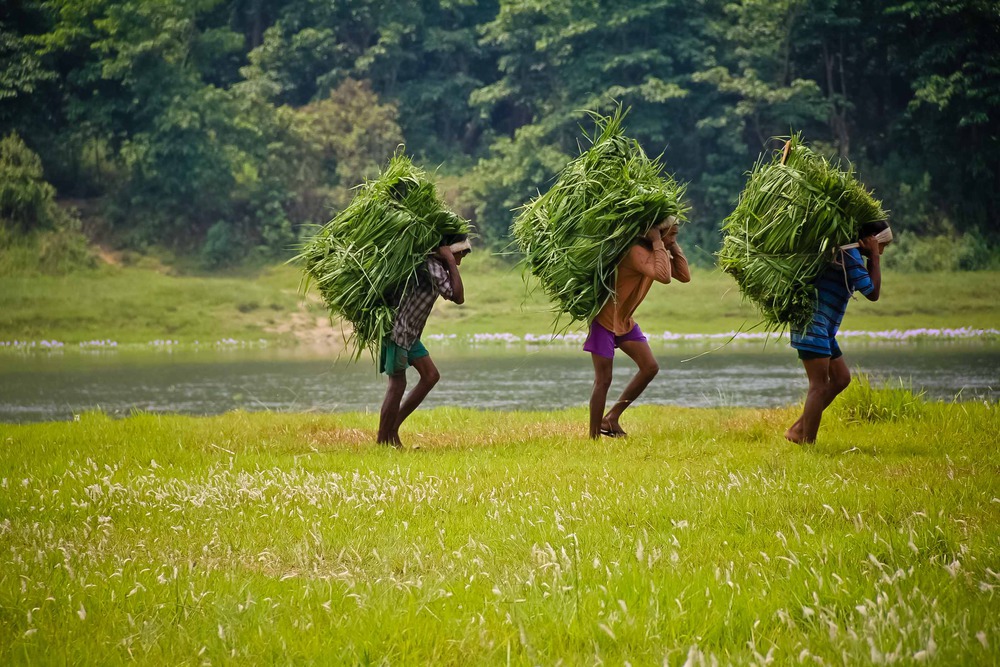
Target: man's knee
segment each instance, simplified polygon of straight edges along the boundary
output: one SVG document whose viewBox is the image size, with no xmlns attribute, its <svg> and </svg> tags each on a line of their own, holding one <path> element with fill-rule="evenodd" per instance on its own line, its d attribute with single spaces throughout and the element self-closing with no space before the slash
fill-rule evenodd
<svg viewBox="0 0 1000 667">
<path fill-rule="evenodd" d="M 658 363 L 657 364 L 655 361 L 640 368 L 640 372 L 645 379 L 651 380 L 656 377 L 660 370 Z"/>
<path fill-rule="evenodd" d="M 851 381 L 851 376 L 848 374 L 840 376 L 834 377 L 830 380 L 831 390 L 836 394 L 843 392 L 849 385 Z"/>
<path fill-rule="evenodd" d="M 828 378 L 821 380 L 810 380 L 807 392 L 810 395 L 819 397 L 824 396 L 831 392 L 831 384 Z"/>
<path fill-rule="evenodd" d="M 421 379 L 432 386 L 436 385 L 439 381 L 441 377 L 440 372 L 435 368 L 434 368 L 427 371 L 421 375 Z"/>
<path fill-rule="evenodd" d="M 608 391 L 612 383 L 612 376 L 600 374 L 595 377 L 594 384 L 594 389 L 599 390 Z"/>
</svg>

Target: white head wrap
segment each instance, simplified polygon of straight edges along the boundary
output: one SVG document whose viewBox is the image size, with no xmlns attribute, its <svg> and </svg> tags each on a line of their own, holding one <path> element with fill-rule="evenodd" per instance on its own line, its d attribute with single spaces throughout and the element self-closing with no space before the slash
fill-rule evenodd
<svg viewBox="0 0 1000 667">
<path fill-rule="evenodd" d="M 874 237 L 878 244 L 887 244 L 892 242 L 893 236 L 891 229 L 888 227 L 874 235 Z M 846 250 L 860 247 L 860 243 L 855 243 L 847 244 L 840 246 L 840 249 Z"/>
<path fill-rule="evenodd" d="M 891 229 L 887 227 L 887 228 L 881 231 L 877 234 L 875 236 L 876 241 L 880 244 L 887 244 L 893 241 L 893 235 Z"/>
<path fill-rule="evenodd" d="M 465 251 L 471 251 L 471 244 L 469 239 L 465 239 L 465 240 L 451 244 L 449 247 L 452 253 L 455 255 Z"/>
<path fill-rule="evenodd" d="M 679 222 L 675 216 L 671 215 L 664 220 L 654 225 L 655 228 L 660 230 L 667 229 L 672 226 Z"/>
</svg>

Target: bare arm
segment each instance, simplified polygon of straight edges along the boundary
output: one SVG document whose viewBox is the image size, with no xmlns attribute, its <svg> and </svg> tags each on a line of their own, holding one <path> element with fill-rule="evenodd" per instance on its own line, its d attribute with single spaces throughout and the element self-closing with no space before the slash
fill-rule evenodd
<svg viewBox="0 0 1000 667">
<path fill-rule="evenodd" d="M 870 293 L 865 295 L 867 299 L 873 302 L 878 301 L 880 294 L 881 279 L 880 262 L 880 252 L 879 245 L 873 235 L 860 240 L 859 245 L 859 251 L 867 257 L 867 269 L 874 289 Z"/>
<path fill-rule="evenodd" d="M 663 241 L 672 259 L 671 266 L 671 273 L 672 277 L 683 283 L 690 282 L 691 277 L 688 262 L 681 248 L 676 240 L 678 232 L 678 225 L 672 225 L 663 233 Z"/>
<path fill-rule="evenodd" d="M 449 246 L 441 246 L 436 253 L 443 261 L 448 271 L 452 289 L 452 295 L 448 299 L 457 304 L 463 304 L 465 299 L 464 294 L 464 287 L 458 266 L 454 255 Z"/>
<path fill-rule="evenodd" d="M 672 276 L 682 283 L 686 283 L 690 282 L 691 278 L 688 262 L 680 246 L 675 241 L 668 249 L 672 257 Z"/>
<path fill-rule="evenodd" d="M 635 270 L 645 276 L 665 284 L 670 282 L 672 273 L 670 257 L 657 229 L 651 229 L 646 238 L 652 243 L 652 251 L 638 244 L 633 246 L 629 251 L 628 260 Z"/>
</svg>

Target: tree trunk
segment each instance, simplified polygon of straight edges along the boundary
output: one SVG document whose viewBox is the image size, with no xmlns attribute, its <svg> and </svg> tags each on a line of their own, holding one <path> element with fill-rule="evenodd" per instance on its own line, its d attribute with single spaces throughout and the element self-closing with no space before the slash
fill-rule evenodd
<svg viewBox="0 0 1000 667">
<path fill-rule="evenodd" d="M 827 94 L 830 105 L 830 115 L 829 124 L 831 131 L 835 137 L 838 149 L 838 154 L 841 159 L 849 159 L 850 141 L 847 125 L 846 87 L 841 54 L 831 54 L 825 40 L 823 44 L 823 53 L 827 82 Z M 839 101 L 835 81 L 835 68 L 839 58 L 840 64 L 841 92 Z"/>
<path fill-rule="evenodd" d="M 252 4 L 252 10 L 251 49 L 258 47 L 262 44 L 263 22 L 263 7 L 262 9 L 263 0 L 255 0 Z"/>
</svg>

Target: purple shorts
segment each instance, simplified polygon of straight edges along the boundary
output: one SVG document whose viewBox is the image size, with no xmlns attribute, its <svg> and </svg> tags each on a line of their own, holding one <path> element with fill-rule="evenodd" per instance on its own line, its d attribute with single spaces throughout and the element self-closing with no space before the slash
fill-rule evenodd
<svg viewBox="0 0 1000 667">
<path fill-rule="evenodd" d="M 584 350 L 606 358 L 613 358 L 615 349 L 619 347 L 621 343 L 629 341 L 637 341 L 646 342 L 647 338 L 640 329 L 639 325 L 635 324 L 631 330 L 625 334 L 617 336 L 596 321 L 591 324 L 588 337 L 583 347 Z"/>
</svg>

